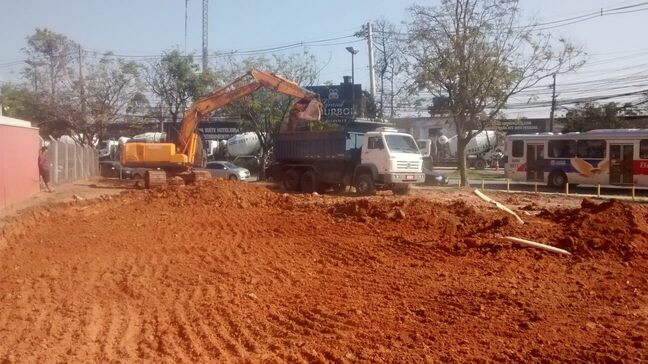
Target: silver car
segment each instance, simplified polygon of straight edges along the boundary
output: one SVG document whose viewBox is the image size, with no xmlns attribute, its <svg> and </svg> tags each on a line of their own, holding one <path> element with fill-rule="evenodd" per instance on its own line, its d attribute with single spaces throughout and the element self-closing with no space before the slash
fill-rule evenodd
<svg viewBox="0 0 648 364">
<path fill-rule="evenodd" d="M 243 181 L 248 179 L 250 177 L 250 173 L 248 169 L 238 166 L 230 162 L 226 161 L 215 161 L 213 162 L 208 162 L 205 169 L 209 171 L 213 179 L 214 178 L 221 178 L 231 180 L 239 180 Z"/>
</svg>

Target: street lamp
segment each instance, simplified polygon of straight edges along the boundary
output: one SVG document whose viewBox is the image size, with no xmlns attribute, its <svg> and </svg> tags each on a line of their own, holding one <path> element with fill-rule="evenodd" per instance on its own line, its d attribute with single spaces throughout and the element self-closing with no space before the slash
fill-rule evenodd
<svg viewBox="0 0 648 364">
<path fill-rule="evenodd" d="M 352 56 L 352 73 L 351 77 L 352 81 L 352 119 L 355 119 L 355 93 L 354 66 L 354 56 L 360 51 L 358 50 L 357 50 L 352 47 L 346 47 L 346 49 Z"/>
</svg>

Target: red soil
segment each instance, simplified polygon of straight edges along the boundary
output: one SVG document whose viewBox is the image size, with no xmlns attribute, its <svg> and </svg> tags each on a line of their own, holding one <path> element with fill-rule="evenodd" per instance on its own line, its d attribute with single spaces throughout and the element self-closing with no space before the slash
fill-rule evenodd
<svg viewBox="0 0 648 364">
<path fill-rule="evenodd" d="M 155 191 L 135 191 L 97 201 L 69 203 L 25 213 L 0 233 L 0 362 L 29 362 L 148 361 L 159 362 L 288 361 L 307 362 L 540 361 L 633 362 L 648 360 L 648 224 L 648 206 L 611 201 L 600 204 L 585 200 L 580 209 L 550 211 L 528 205 L 524 226 L 474 197 L 440 203 L 424 198 L 371 197 L 363 198 L 279 194 L 259 186 L 225 181 L 211 181 L 195 186 L 175 186 Z M 501 236 L 518 236 L 570 250 L 573 256 L 564 256 L 501 242 Z"/>
</svg>

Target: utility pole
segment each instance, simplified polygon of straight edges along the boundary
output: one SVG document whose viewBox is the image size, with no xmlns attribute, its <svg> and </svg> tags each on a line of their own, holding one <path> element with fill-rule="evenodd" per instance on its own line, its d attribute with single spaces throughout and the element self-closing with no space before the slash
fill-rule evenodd
<svg viewBox="0 0 648 364">
<path fill-rule="evenodd" d="M 373 38 L 372 25 L 369 21 L 367 24 L 368 30 L 368 52 L 369 56 L 370 86 L 370 92 L 371 96 L 375 98 L 376 91 L 375 80 L 375 68 L 374 61 L 373 42 Z"/>
<path fill-rule="evenodd" d="M 184 41 L 184 51 L 185 57 L 187 54 L 187 34 L 188 14 L 188 0 L 185 0 L 185 14 Z"/>
<path fill-rule="evenodd" d="M 553 132 L 554 130 L 554 117 L 556 105 L 556 73 L 553 74 L 552 95 L 552 102 L 551 106 L 550 119 L 549 132 Z"/>
<path fill-rule="evenodd" d="M 202 34 L 202 69 L 203 73 L 207 71 L 208 65 L 208 0 L 203 0 Z"/>
</svg>

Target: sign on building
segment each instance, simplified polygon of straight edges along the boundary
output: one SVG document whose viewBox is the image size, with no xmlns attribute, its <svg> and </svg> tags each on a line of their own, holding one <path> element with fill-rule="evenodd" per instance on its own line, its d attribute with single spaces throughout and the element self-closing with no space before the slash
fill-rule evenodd
<svg viewBox="0 0 648 364">
<path fill-rule="evenodd" d="M 496 129 L 507 134 L 527 134 L 542 133 L 548 131 L 548 119 L 510 119 L 508 120 L 498 120 L 496 123 Z"/>
<path fill-rule="evenodd" d="M 361 101 L 363 96 L 361 85 L 357 84 L 352 87 L 351 83 L 343 84 L 338 85 L 322 86 L 311 86 L 306 88 L 318 94 L 323 105 L 322 120 L 329 122 L 344 123 L 353 120 L 353 109 L 352 107 L 354 96 L 355 100 L 356 110 L 360 110 Z"/>
</svg>

